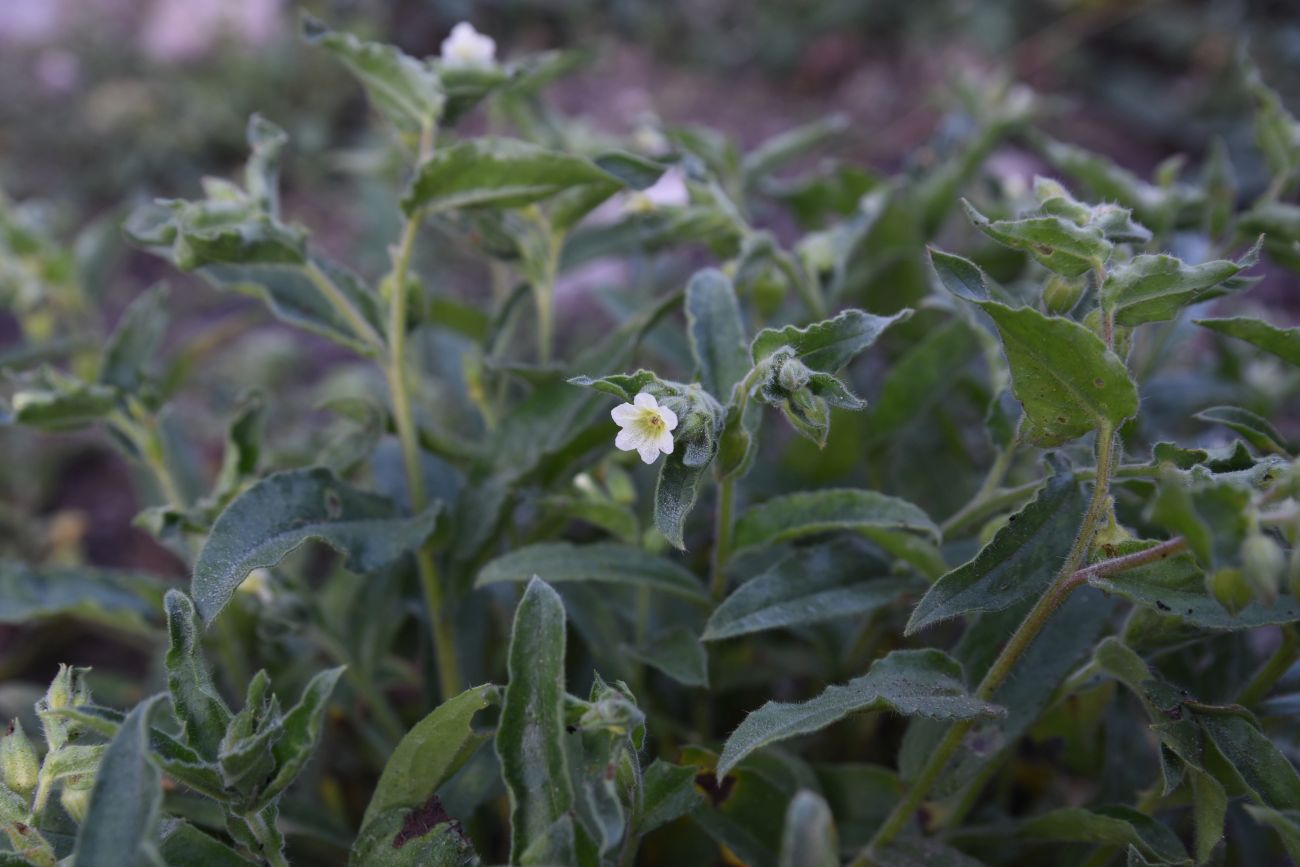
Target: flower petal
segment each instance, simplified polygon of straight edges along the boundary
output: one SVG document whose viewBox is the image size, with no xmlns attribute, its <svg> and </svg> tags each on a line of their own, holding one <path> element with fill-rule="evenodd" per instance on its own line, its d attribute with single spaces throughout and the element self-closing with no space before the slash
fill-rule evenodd
<svg viewBox="0 0 1300 867">
<path fill-rule="evenodd" d="M 624 403 L 613 408 L 610 414 L 613 420 L 621 426 L 626 426 L 632 423 L 640 416 L 641 410 L 633 404 L 628 403 Z"/>
<path fill-rule="evenodd" d="M 678 426 L 678 417 L 676 413 L 666 407 L 660 407 L 659 412 L 665 423 L 667 431 L 672 431 Z"/>
<path fill-rule="evenodd" d="M 615 446 L 619 449 L 625 451 L 631 451 L 639 448 L 644 444 L 645 440 L 644 434 L 638 428 L 625 428 L 618 433 L 615 439 Z"/>
<path fill-rule="evenodd" d="M 654 441 L 654 445 L 665 454 L 672 454 L 674 449 L 674 439 L 668 431 L 662 431 Z"/>
<path fill-rule="evenodd" d="M 653 464 L 659 455 L 659 450 L 655 443 L 647 441 L 637 448 L 643 462 L 647 464 Z"/>
<path fill-rule="evenodd" d="M 658 406 L 657 401 L 654 396 L 646 392 L 641 392 L 635 396 L 634 401 L 635 406 L 645 409 L 654 409 Z"/>
</svg>

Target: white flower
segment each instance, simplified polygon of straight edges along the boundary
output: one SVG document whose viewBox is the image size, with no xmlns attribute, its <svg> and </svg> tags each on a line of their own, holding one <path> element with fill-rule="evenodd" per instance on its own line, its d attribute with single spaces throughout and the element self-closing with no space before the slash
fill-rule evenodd
<svg viewBox="0 0 1300 867">
<path fill-rule="evenodd" d="M 660 452 L 670 455 L 673 451 L 673 439 L 671 433 L 677 426 L 678 418 L 672 410 L 659 406 L 654 396 L 643 392 L 634 397 L 634 403 L 624 403 L 611 410 L 611 417 L 622 428 L 615 439 L 616 447 L 624 451 L 637 450 L 644 463 L 651 464 L 656 460 Z"/>
<path fill-rule="evenodd" d="M 496 42 L 491 37 L 478 33 L 470 22 L 460 22 L 453 27 L 450 34 L 441 44 L 441 59 L 444 66 L 450 69 L 481 69 L 490 68 L 495 64 Z"/>
<path fill-rule="evenodd" d="M 626 213 L 645 213 L 664 208 L 684 207 L 690 204 L 690 196 L 686 181 L 685 172 L 678 167 L 672 167 L 665 171 L 653 185 L 641 191 L 632 193 L 627 197 L 624 207 Z"/>
</svg>

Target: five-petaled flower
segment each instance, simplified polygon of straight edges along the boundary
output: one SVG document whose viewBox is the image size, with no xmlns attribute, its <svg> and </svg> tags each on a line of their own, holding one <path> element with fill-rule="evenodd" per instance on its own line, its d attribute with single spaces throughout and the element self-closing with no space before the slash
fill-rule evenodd
<svg viewBox="0 0 1300 867">
<path fill-rule="evenodd" d="M 611 417 L 623 429 L 616 435 L 615 444 L 620 450 L 629 451 L 636 450 L 645 464 L 652 464 L 658 457 L 659 453 L 668 454 L 673 453 L 673 438 L 671 432 L 677 427 L 678 421 L 676 413 L 666 407 L 660 406 L 653 395 L 643 392 L 636 395 L 633 403 L 624 403 L 611 410 Z"/>
<path fill-rule="evenodd" d="M 496 43 L 492 37 L 479 33 L 469 22 L 460 22 L 453 27 L 450 34 L 441 44 L 441 59 L 443 66 L 452 69 L 483 69 L 492 67 L 495 62 Z"/>
</svg>

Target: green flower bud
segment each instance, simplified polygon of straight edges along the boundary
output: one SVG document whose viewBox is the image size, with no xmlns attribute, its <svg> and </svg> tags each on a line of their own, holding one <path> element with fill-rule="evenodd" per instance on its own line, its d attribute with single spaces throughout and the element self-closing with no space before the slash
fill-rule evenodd
<svg viewBox="0 0 1300 867">
<path fill-rule="evenodd" d="M 1049 313 L 1063 315 L 1069 312 L 1076 304 L 1084 291 L 1085 285 L 1084 280 L 1068 278 L 1061 275 L 1053 275 L 1044 288 L 1043 293 L 1044 306 Z"/>
<path fill-rule="evenodd" d="M 1259 532 L 1252 532 L 1246 539 L 1241 546 L 1242 571 L 1255 596 L 1267 606 L 1271 606 L 1275 603 L 1283 574 L 1286 569 L 1286 557 L 1281 547 L 1269 536 Z"/>
<path fill-rule="evenodd" d="M 0 777 L 7 787 L 25 797 L 29 796 L 37 785 L 40 763 L 37 753 L 24 731 L 20 720 L 13 719 L 4 735 L 0 737 Z"/>
<path fill-rule="evenodd" d="M 1252 589 L 1240 570 L 1235 568 L 1223 568 L 1207 576 L 1207 588 L 1224 609 L 1234 615 L 1246 607 L 1252 600 Z"/>
<path fill-rule="evenodd" d="M 47 748 L 53 750 L 62 746 L 81 729 L 73 722 L 49 712 L 53 710 L 91 703 L 90 691 L 84 680 L 84 675 L 91 669 L 62 665 L 43 698 L 35 706 L 44 731 Z"/>
<path fill-rule="evenodd" d="M 65 780 L 60 793 L 60 804 L 70 817 L 79 824 L 84 820 L 89 805 L 93 783 L 93 776 L 86 776 L 72 777 Z"/>
<path fill-rule="evenodd" d="M 778 380 L 780 387 L 788 393 L 793 393 L 806 386 L 811 378 L 811 370 L 797 358 L 791 358 L 783 362 L 778 372 Z"/>
</svg>

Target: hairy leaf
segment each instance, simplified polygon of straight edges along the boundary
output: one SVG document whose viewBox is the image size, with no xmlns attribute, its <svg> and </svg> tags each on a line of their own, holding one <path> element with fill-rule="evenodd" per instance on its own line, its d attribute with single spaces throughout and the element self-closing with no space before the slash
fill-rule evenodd
<svg viewBox="0 0 1300 867">
<path fill-rule="evenodd" d="M 640 586 L 694 599 L 704 599 L 706 594 L 698 579 L 691 573 L 672 561 L 633 546 L 610 542 L 579 546 L 563 541 L 526 546 L 510 552 L 488 563 L 478 574 L 476 587 L 504 581 L 527 582 L 534 574 L 549 582 L 589 581 Z"/>
<path fill-rule="evenodd" d="M 849 489 L 827 489 L 779 496 L 746 510 L 737 521 L 735 532 L 735 546 L 737 550 L 757 545 L 777 543 L 815 534 L 838 530 L 863 531 L 882 530 L 905 530 L 922 534 L 938 540 L 939 530 L 927 515 L 912 503 L 873 491 Z"/>
</svg>

